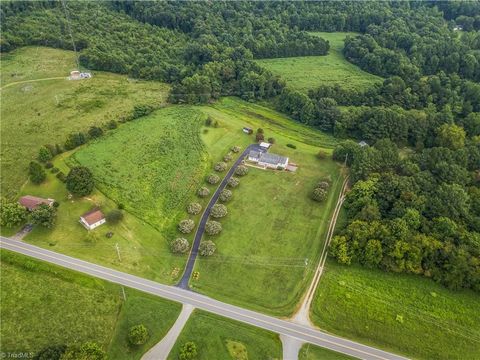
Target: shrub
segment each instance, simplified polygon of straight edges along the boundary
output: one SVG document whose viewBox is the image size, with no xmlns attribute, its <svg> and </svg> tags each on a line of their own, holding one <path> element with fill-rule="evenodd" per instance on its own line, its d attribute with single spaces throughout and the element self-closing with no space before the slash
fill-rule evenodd
<svg viewBox="0 0 480 360">
<path fill-rule="evenodd" d="M 290 144 L 286 144 L 286 146 L 290 148 L 295 149 L 297 148 L 296 145 L 292 144 L 288 143 Z"/>
<path fill-rule="evenodd" d="M 37 162 L 32 161 L 29 165 L 29 177 L 31 182 L 35 184 L 39 184 L 43 182 L 46 178 L 46 174 L 44 170 L 41 165 Z"/>
<path fill-rule="evenodd" d="M 238 186 L 240 182 L 240 180 L 239 179 L 235 177 L 231 177 L 227 182 L 227 185 L 232 188 L 234 188 Z"/>
<path fill-rule="evenodd" d="M 194 228 L 195 227 L 195 223 L 193 220 L 189 219 L 181 220 L 178 226 L 179 231 L 186 234 L 186 233 L 190 233 Z"/>
<path fill-rule="evenodd" d="M 317 182 L 316 188 L 320 188 L 326 190 L 328 190 L 330 186 L 329 182 L 324 180 Z"/>
<path fill-rule="evenodd" d="M 92 138 L 97 138 L 102 136 L 103 134 L 103 130 L 99 127 L 95 126 L 91 126 L 89 130 L 88 131 L 89 136 Z"/>
<path fill-rule="evenodd" d="M 63 360 L 74 360 L 72 359 L 79 360 L 104 360 L 108 358 L 102 348 L 95 342 L 87 342 L 79 347 L 76 345 L 69 346 L 66 351 L 61 358 Z"/>
<path fill-rule="evenodd" d="M 231 151 L 235 152 L 233 153 L 238 153 L 241 149 L 241 147 L 239 146 L 233 146 L 231 149 Z"/>
<path fill-rule="evenodd" d="M 58 208 L 60 205 L 60 203 L 56 201 L 55 200 L 52 204 L 53 207 Z"/>
<path fill-rule="evenodd" d="M 65 345 L 52 345 L 54 346 L 49 346 L 39 351 L 33 358 L 35 360 L 60 360 L 68 347 Z"/>
<path fill-rule="evenodd" d="M 188 240 L 184 238 L 177 238 L 171 242 L 171 249 L 173 253 L 185 253 L 188 251 L 190 246 Z"/>
<path fill-rule="evenodd" d="M 71 150 L 81 145 L 86 143 L 86 138 L 84 134 L 80 132 L 81 133 L 72 133 L 68 136 L 64 146 L 66 150 Z"/>
<path fill-rule="evenodd" d="M 129 330 L 128 335 L 128 340 L 131 345 L 140 345 L 145 344 L 148 338 L 148 330 L 143 324 L 139 324 L 139 325 L 132 326 Z"/>
<path fill-rule="evenodd" d="M 258 128 L 257 130 L 257 134 L 264 134 L 264 130 L 262 128 Z"/>
<path fill-rule="evenodd" d="M 268 138 L 268 142 L 271 144 L 274 144 L 275 143 L 275 139 L 273 137 L 269 137 L 271 138 Z"/>
<path fill-rule="evenodd" d="M 205 187 L 201 187 L 197 192 L 198 196 L 203 197 L 207 197 L 208 195 L 209 197 L 210 191 L 209 189 Z"/>
<path fill-rule="evenodd" d="M 31 212 L 31 220 L 33 224 L 42 226 L 47 228 L 51 228 L 54 226 L 56 218 L 56 209 L 45 204 L 41 204 Z"/>
<path fill-rule="evenodd" d="M 107 222 L 114 224 L 118 223 L 119 222 L 123 219 L 123 214 L 121 210 L 115 209 L 106 214 L 106 218 Z"/>
<path fill-rule="evenodd" d="M 210 126 L 212 125 L 212 119 L 209 115 L 205 121 L 205 126 L 209 127 Z"/>
<path fill-rule="evenodd" d="M 216 128 L 218 128 L 219 124 L 219 123 L 216 119 L 213 123 L 213 127 Z"/>
<path fill-rule="evenodd" d="M 62 172 L 61 171 L 57 173 L 56 176 L 60 181 L 65 182 L 66 180 L 66 175 Z"/>
<path fill-rule="evenodd" d="M 81 166 L 77 166 L 72 168 L 67 176 L 66 181 L 66 187 L 68 191 L 75 195 L 79 196 L 83 196 L 87 195 L 91 193 L 94 187 L 94 181 L 93 176 L 89 169 L 85 167 Z"/>
<path fill-rule="evenodd" d="M 50 162 L 46 162 L 45 164 L 45 168 L 47 169 L 49 169 L 53 168 L 53 163 L 49 161 Z"/>
<path fill-rule="evenodd" d="M 187 342 L 180 348 L 179 359 L 182 360 L 191 360 L 196 358 L 197 354 L 196 344 L 193 342 Z"/>
<path fill-rule="evenodd" d="M 53 174 L 55 174 L 59 172 L 60 170 L 56 167 L 52 167 L 54 168 L 51 168 L 50 172 Z"/>
<path fill-rule="evenodd" d="M 206 179 L 209 184 L 215 184 L 219 182 L 220 178 L 219 176 L 215 174 L 212 174 L 208 176 L 207 179 Z"/>
<path fill-rule="evenodd" d="M 187 208 L 187 211 L 189 214 L 196 215 L 200 213 L 202 209 L 202 205 L 198 203 L 194 202 L 192 203 L 190 203 Z"/>
<path fill-rule="evenodd" d="M 45 146 L 43 146 L 39 149 L 38 156 L 39 157 L 37 157 L 40 162 L 46 162 L 52 159 L 53 157 L 53 155 L 50 149 Z"/>
<path fill-rule="evenodd" d="M 226 206 L 222 204 L 215 204 L 211 209 L 210 216 L 212 216 L 214 218 L 220 218 L 226 216 L 228 212 Z"/>
<path fill-rule="evenodd" d="M 223 158 L 224 161 L 227 162 L 231 161 L 233 158 L 231 154 L 226 154 Z"/>
<path fill-rule="evenodd" d="M 226 202 L 230 200 L 232 196 L 232 191 L 228 190 L 229 189 L 225 189 L 220 193 L 219 200 L 222 202 Z"/>
<path fill-rule="evenodd" d="M 123 203 L 119 203 L 117 206 L 117 207 L 119 210 L 123 210 L 125 207 Z"/>
<path fill-rule="evenodd" d="M 319 188 L 315 188 L 312 193 L 312 199 L 319 202 L 325 200 L 325 199 L 327 196 L 327 192 L 325 189 Z"/>
<path fill-rule="evenodd" d="M 323 160 L 321 159 L 325 159 L 329 156 L 328 155 L 325 151 L 319 150 L 316 156 L 317 158 Z"/>
<path fill-rule="evenodd" d="M 209 256 L 213 255 L 216 249 L 216 246 L 214 242 L 210 240 L 206 240 L 208 241 L 202 241 L 199 247 L 199 254 L 202 256 Z"/>
<path fill-rule="evenodd" d="M 205 228 L 205 232 L 209 235 L 215 235 L 219 234 L 222 230 L 222 224 L 216 221 L 207 221 Z"/>
<path fill-rule="evenodd" d="M 214 169 L 216 171 L 221 172 L 226 170 L 227 166 L 228 165 L 224 162 L 219 162 L 215 164 Z"/>
<path fill-rule="evenodd" d="M 112 121 L 109 121 L 106 125 L 107 128 L 111 130 L 118 128 L 116 127 L 118 126 L 116 121 L 114 120 L 110 120 Z"/>
<path fill-rule="evenodd" d="M 27 216 L 26 208 L 22 206 L 16 202 L 10 202 L 2 201 L 0 204 L 0 225 L 3 227 L 13 227 L 19 224 L 25 220 Z"/>
<path fill-rule="evenodd" d="M 249 173 L 248 172 L 249 170 L 247 166 L 243 165 L 240 165 L 236 168 L 235 173 L 238 176 L 244 176 Z"/>
<path fill-rule="evenodd" d="M 129 120 L 134 120 L 143 116 L 145 116 L 149 114 L 154 110 L 153 107 L 152 107 L 148 105 L 135 105 L 131 116 L 130 116 Z"/>
<path fill-rule="evenodd" d="M 264 134 L 262 133 L 257 133 L 255 139 L 256 137 L 256 140 L 257 142 L 264 141 Z"/>
</svg>

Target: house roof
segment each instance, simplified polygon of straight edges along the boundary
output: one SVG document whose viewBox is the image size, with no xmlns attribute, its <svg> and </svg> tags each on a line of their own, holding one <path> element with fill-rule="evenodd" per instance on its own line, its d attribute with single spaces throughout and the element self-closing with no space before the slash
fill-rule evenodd
<svg viewBox="0 0 480 360">
<path fill-rule="evenodd" d="M 271 144 L 267 142 L 261 142 L 260 145 L 261 147 L 268 148 L 272 145 Z"/>
<path fill-rule="evenodd" d="M 94 209 L 82 215 L 81 217 L 88 225 L 92 225 L 104 219 L 105 218 L 103 213 L 98 209 Z"/>
<path fill-rule="evenodd" d="M 288 158 L 276 154 L 268 153 L 262 153 L 260 157 L 259 161 L 262 162 L 275 165 L 280 164 L 285 164 L 288 162 Z"/>
<path fill-rule="evenodd" d="M 254 150 L 252 150 L 250 151 L 248 156 L 254 158 L 258 158 L 256 159 L 260 158 L 261 154 L 261 152 Z"/>
<path fill-rule="evenodd" d="M 27 195 L 22 197 L 18 200 L 19 204 L 31 210 L 35 209 L 37 207 L 42 204 L 50 205 L 55 201 L 52 199 L 46 199 L 29 195 Z"/>
</svg>

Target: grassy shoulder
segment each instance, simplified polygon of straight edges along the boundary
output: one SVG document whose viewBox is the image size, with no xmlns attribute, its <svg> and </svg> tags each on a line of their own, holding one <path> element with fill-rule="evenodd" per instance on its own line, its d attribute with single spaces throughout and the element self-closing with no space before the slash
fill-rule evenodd
<svg viewBox="0 0 480 360">
<path fill-rule="evenodd" d="M 48 346 L 54 345 L 79 343 L 93 341 L 101 345 L 111 358 L 120 359 L 138 359 L 155 343 L 162 338 L 173 324 L 180 311 L 180 305 L 130 289 L 126 289 L 126 300 L 124 302 L 120 286 L 96 279 L 16 254 L 2 249 L 0 266 L 2 278 L 0 314 L 2 319 L 0 330 L 3 352 L 36 352 Z M 129 327 L 143 322 L 150 332 L 150 338 L 144 346 L 134 348 L 128 345 L 126 335 Z"/>
<path fill-rule="evenodd" d="M 282 353 L 282 346 L 278 335 L 261 329 L 199 310 L 195 310 L 190 317 L 182 331 L 168 357 L 169 360 L 175 360 L 179 358 L 180 350 L 183 345 L 188 342 L 195 342 L 198 354 L 196 359 L 200 360 L 221 359 L 236 359 L 240 360 L 253 359 L 281 359 Z"/>
<path fill-rule="evenodd" d="M 342 266 L 329 260 L 317 290 L 311 312 L 312 319 L 316 325 L 333 333 L 419 359 L 474 359 L 480 357 L 480 297 L 471 291 L 453 292 L 427 279 L 409 275 L 386 273 L 357 266 Z"/>
<path fill-rule="evenodd" d="M 321 85 L 333 85 L 337 84 L 345 88 L 364 89 L 377 82 L 381 81 L 380 77 L 368 73 L 347 61 L 342 54 L 342 50 L 344 46 L 344 40 L 347 35 L 355 35 L 354 33 L 334 32 L 335 33 L 312 32 L 313 35 L 317 35 L 329 41 L 330 47 L 329 53 L 325 56 L 292 57 L 288 58 L 264 59 L 256 61 L 261 65 L 274 73 L 279 75 L 287 81 L 288 86 L 294 89 L 305 92 Z"/>
<path fill-rule="evenodd" d="M 39 147 L 45 144 L 64 143 L 68 134 L 72 132 L 85 131 L 92 125 L 100 125 L 112 120 L 117 120 L 129 114 L 137 103 L 159 107 L 165 103 L 168 90 L 168 86 L 163 83 L 131 80 L 124 76 L 108 73 L 96 72 L 91 79 L 79 81 L 66 80 L 70 70 L 75 68 L 74 52 L 38 47 L 24 47 L 7 54 L 2 54 L 2 84 L 10 85 L 2 90 L 2 100 L 0 129 L 2 134 L 2 143 L 0 148 L 2 196 L 14 197 L 27 178 L 27 167 L 29 162 L 37 157 Z M 42 78 L 55 78 L 47 81 L 36 81 Z"/>
<path fill-rule="evenodd" d="M 339 353 L 323 348 L 309 344 L 304 344 L 300 350 L 298 358 L 300 360 L 352 360 L 355 358 Z"/>
</svg>

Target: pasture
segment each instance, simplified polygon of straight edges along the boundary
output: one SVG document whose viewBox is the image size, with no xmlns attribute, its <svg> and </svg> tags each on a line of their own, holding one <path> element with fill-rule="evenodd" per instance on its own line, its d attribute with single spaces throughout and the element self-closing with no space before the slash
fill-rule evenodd
<svg viewBox="0 0 480 360">
<path fill-rule="evenodd" d="M 120 286 L 73 272 L 10 252 L 2 250 L 0 268 L 2 273 L 1 302 L 0 313 L 2 320 L 0 327 L 3 352 L 37 352 L 48 346 L 66 344 L 82 343 L 88 341 L 95 341 L 114 359 L 140 359 L 141 355 L 164 336 L 174 322 L 180 311 L 180 305 L 130 289 L 126 289 L 126 301 L 123 300 Z M 128 327 L 142 322 L 150 331 L 151 336 L 146 344 L 137 348 L 129 347 L 126 338 Z"/>
<path fill-rule="evenodd" d="M 101 125 L 111 120 L 117 120 L 131 113 L 135 103 L 159 107 L 165 103 L 168 86 L 162 83 L 130 80 L 125 76 L 109 73 L 95 72 L 92 79 L 77 81 L 67 81 L 66 77 L 75 66 L 73 52 L 39 47 L 24 47 L 7 54 L 2 54 L 2 98 L 0 130 L 1 136 L 0 159 L 1 169 L 2 196 L 15 197 L 27 178 L 27 167 L 29 162 L 37 156 L 39 147 L 45 144 L 63 144 L 70 132 L 86 131 L 92 125 Z M 50 80 L 38 81 L 45 78 Z"/>
<path fill-rule="evenodd" d="M 193 341 L 196 345 L 198 354 L 196 360 L 227 359 L 243 360 L 252 359 L 281 359 L 282 355 L 282 346 L 278 335 L 255 327 L 199 310 L 194 310 L 178 338 L 173 348 L 168 357 L 169 360 L 177 360 L 179 356 L 181 346 L 187 342 Z"/>
<path fill-rule="evenodd" d="M 334 32 L 334 33 L 314 32 L 311 34 L 320 36 L 331 43 L 329 53 L 325 56 L 313 56 L 266 59 L 257 60 L 258 64 L 266 68 L 286 80 L 289 87 L 303 92 L 313 89 L 321 85 L 333 85 L 337 84 L 342 87 L 347 88 L 364 89 L 377 82 L 383 81 L 380 77 L 368 73 L 346 60 L 342 53 L 344 44 L 344 40 L 347 35 L 355 36 L 355 33 Z"/>
<path fill-rule="evenodd" d="M 330 332 L 368 344 L 419 359 L 476 359 L 480 357 L 480 299 L 476 293 L 469 291 L 451 291 L 431 280 L 411 275 L 386 273 L 357 266 L 342 266 L 329 259 L 317 290 L 311 311 L 311 318 L 317 326 Z"/>
</svg>

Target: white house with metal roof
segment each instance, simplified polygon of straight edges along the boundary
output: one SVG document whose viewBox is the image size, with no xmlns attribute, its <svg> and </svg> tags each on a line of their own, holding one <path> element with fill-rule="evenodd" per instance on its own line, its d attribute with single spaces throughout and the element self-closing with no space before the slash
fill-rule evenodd
<svg viewBox="0 0 480 360">
<path fill-rule="evenodd" d="M 253 150 L 248 153 L 248 161 L 254 162 L 256 164 L 265 168 L 278 169 L 284 169 L 287 167 L 289 159 L 288 157 L 285 157 L 275 154 L 263 152 Z"/>
</svg>

